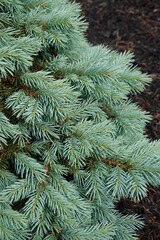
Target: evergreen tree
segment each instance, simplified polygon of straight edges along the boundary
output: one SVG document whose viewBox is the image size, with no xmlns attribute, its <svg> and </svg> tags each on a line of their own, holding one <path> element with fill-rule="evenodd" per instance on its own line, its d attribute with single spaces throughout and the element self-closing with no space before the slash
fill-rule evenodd
<svg viewBox="0 0 160 240">
<path fill-rule="evenodd" d="M 121 198 L 131 198 L 138 201 L 147 195 L 147 184 L 160 185 L 160 141 L 150 142 L 145 135 L 144 130 L 145 125 L 150 119 L 149 114 L 139 109 L 139 107 L 128 99 L 128 94 L 142 91 L 151 80 L 146 74 L 142 74 L 133 64 L 133 57 L 131 53 L 120 54 L 103 46 L 91 46 L 83 36 L 87 26 L 81 15 L 80 6 L 67 0 L 1 0 L 0 7 L 0 165 L 0 240 L 7 240 L 133 240 L 138 239 L 136 230 L 143 225 L 142 219 L 136 215 L 124 216 L 115 209 L 115 203 Z"/>
</svg>

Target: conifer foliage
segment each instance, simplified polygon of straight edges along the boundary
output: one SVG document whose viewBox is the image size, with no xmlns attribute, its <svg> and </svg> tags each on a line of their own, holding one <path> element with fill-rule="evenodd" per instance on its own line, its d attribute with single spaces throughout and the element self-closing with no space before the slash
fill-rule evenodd
<svg viewBox="0 0 160 240">
<path fill-rule="evenodd" d="M 115 203 L 121 198 L 131 198 L 138 201 L 147 195 L 147 184 L 160 185 L 160 141 L 149 142 L 144 133 L 145 124 L 150 120 L 149 114 L 140 110 L 138 106 L 128 99 L 128 94 L 142 91 L 151 80 L 146 74 L 142 74 L 133 64 L 133 57 L 131 53 L 120 54 L 103 46 L 93 46 L 85 39 L 84 35 L 87 25 L 81 16 L 80 5 L 64 0 L 1 0 L 0 5 L 0 240 L 7 240 L 118 240 L 134 240 L 139 239 L 135 231 L 144 224 L 138 215 L 123 215 L 115 209 Z"/>
</svg>

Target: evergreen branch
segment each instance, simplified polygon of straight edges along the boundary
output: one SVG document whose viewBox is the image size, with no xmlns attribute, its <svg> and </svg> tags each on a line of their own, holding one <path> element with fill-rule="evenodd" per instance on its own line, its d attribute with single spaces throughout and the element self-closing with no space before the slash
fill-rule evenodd
<svg viewBox="0 0 160 240">
<path fill-rule="evenodd" d="M 96 240 L 100 239 L 98 238 L 104 239 L 111 240 L 114 235 L 113 233 L 114 225 L 112 224 L 96 224 L 98 225 L 89 226 L 85 229 L 86 228 L 83 228 L 68 230 L 61 232 L 63 233 L 62 235 L 63 239 L 68 240 L 72 240 L 74 238 L 76 240 L 78 240 L 83 239 L 88 240 L 92 238 L 94 238 Z"/>
<path fill-rule="evenodd" d="M 113 160 L 105 159 L 101 159 L 102 162 L 106 163 L 111 166 L 114 167 L 119 167 L 124 170 L 128 172 L 129 170 L 133 168 L 133 165 L 129 164 L 129 166 L 126 162 L 126 164 L 119 162 L 121 161 Z"/>
<path fill-rule="evenodd" d="M 14 153 L 15 157 L 15 167 L 17 174 L 20 174 L 22 178 L 23 177 L 30 179 L 32 182 L 35 176 L 37 180 L 41 182 L 43 179 L 43 175 L 45 172 L 45 171 L 42 165 L 40 164 L 34 159 L 30 157 L 23 153 Z"/>
<path fill-rule="evenodd" d="M 50 165 L 48 164 L 45 168 L 46 171 L 45 171 L 43 180 L 40 185 L 40 189 L 43 185 L 44 187 L 45 181 L 45 180 L 48 174 L 50 169 Z"/>
<path fill-rule="evenodd" d="M 81 14 L 80 6 L 67 0 L 2 0 L 0 6 L 0 183 L 0 239 L 7 240 L 25 240 L 29 239 L 40 240 L 91 240 L 106 239 L 137 240 L 136 230 L 143 225 L 137 215 L 123 216 L 114 209 L 114 202 L 125 197 L 129 197 L 137 201 L 146 196 L 148 183 L 156 186 L 160 185 L 160 141 L 150 143 L 144 135 L 145 124 L 150 120 L 150 116 L 128 100 L 128 93 L 133 92 L 141 92 L 150 81 L 150 77 L 140 72 L 138 68 L 133 66 L 133 54 L 126 52 L 120 54 L 103 46 L 92 46 L 86 39 L 83 34 L 87 26 Z"/>
</svg>

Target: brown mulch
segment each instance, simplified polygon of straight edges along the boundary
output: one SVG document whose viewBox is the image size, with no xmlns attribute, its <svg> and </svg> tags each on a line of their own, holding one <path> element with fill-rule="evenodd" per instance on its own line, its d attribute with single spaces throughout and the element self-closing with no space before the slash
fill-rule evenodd
<svg viewBox="0 0 160 240">
<path fill-rule="evenodd" d="M 141 94 L 130 97 L 142 107 L 140 108 L 147 110 L 153 116 L 153 120 L 147 125 L 146 130 L 149 137 L 154 140 L 160 138 L 160 0 L 83 0 L 76 0 L 83 5 L 82 6 L 83 13 L 89 23 L 89 28 L 86 34 L 89 41 L 94 44 L 103 44 L 107 45 L 113 49 L 120 51 L 131 50 L 135 55 L 135 63 L 140 67 L 143 72 L 147 72 L 151 75 L 153 80 L 150 86 Z M 144 218 L 145 226 L 139 233 L 139 240 L 160 240 L 160 188 L 155 189 L 151 186 L 149 186 L 148 196 L 139 203 L 133 203 L 130 199 L 120 201 L 118 208 L 124 213 L 138 213 Z"/>
</svg>

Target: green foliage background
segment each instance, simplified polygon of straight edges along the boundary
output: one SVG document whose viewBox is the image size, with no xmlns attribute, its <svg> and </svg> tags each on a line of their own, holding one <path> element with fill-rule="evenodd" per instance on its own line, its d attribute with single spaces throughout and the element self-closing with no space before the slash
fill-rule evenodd
<svg viewBox="0 0 160 240">
<path fill-rule="evenodd" d="M 133 67 L 133 55 L 127 52 L 119 54 L 103 46 L 93 46 L 85 39 L 84 35 L 87 25 L 82 17 L 79 5 L 65 0 L 1 0 L 0 7 L 0 191 L 0 239 L 7 240 L 24 240 L 28 239 L 39 240 L 133 240 L 138 239 L 136 230 L 144 224 L 137 215 L 124 216 L 114 209 L 114 205 L 120 198 L 128 197 L 138 201 L 147 195 L 147 184 L 160 185 L 160 141 L 150 142 L 144 134 L 144 127 L 151 117 L 128 99 L 128 94 L 142 91 L 151 80 L 146 74 L 142 74 L 137 67 Z"/>
</svg>

